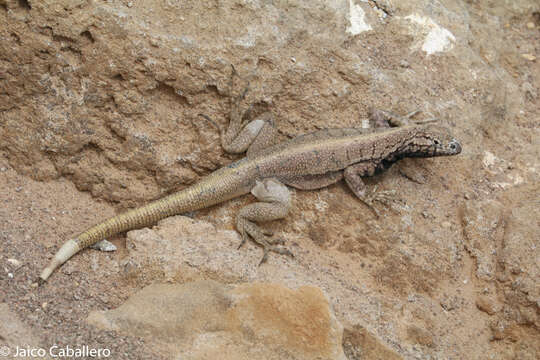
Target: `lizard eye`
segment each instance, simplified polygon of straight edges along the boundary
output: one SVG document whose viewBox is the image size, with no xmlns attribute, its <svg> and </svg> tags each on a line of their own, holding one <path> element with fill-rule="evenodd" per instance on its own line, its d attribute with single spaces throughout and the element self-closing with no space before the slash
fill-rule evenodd
<svg viewBox="0 0 540 360">
<path fill-rule="evenodd" d="M 456 145 L 452 143 L 451 145 L 450 143 L 450 148 L 451 150 L 455 150 L 456 149 Z"/>
</svg>

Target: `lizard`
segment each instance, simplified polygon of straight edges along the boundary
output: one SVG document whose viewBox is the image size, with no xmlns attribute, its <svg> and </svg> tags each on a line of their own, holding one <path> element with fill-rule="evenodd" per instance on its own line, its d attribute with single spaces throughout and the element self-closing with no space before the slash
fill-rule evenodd
<svg viewBox="0 0 540 360">
<path fill-rule="evenodd" d="M 245 157 L 215 171 L 192 186 L 147 204 L 112 217 L 92 227 L 64 243 L 40 275 L 39 283 L 46 281 L 55 269 L 81 250 L 97 243 L 108 237 L 130 230 L 149 226 L 164 218 L 209 207 L 251 192 L 259 200 L 240 209 L 236 218 L 236 228 L 241 237 L 240 247 L 250 238 L 264 249 L 261 263 L 265 262 L 269 252 L 292 256 L 281 240 L 272 238 L 272 234 L 255 223 L 285 218 L 291 207 L 291 197 L 287 186 L 303 190 L 312 190 L 326 187 L 343 179 L 355 195 L 379 215 L 374 205 L 375 201 L 386 203 L 392 199 L 393 191 L 368 191 L 361 177 L 371 176 L 388 168 L 397 161 L 406 157 L 430 157 L 455 155 L 461 153 L 461 143 L 454 138 L 446 127 L 430 122 L 412 122 L 411 117 L 414 113 L 402 117 L 380 110 L 371 113 L 376 122 L 385 122 L 392 127 L 324 129 L 278 143 L 276 139 L 277 131 L 272 117 L 268 111 L 250 122 L 239 105 L 247 93 L 247 86 L 243 93 L 234 98 L 230 97 L 229 124 L 225 130 L 218 126 L 222 146 L 227 153 L 240 153 L 247 152 Z M 237 73 L 233 66 L 231 78 L 231 90 Z M 216 125 L 210 118 L 201 115 Z"/>
</svg>

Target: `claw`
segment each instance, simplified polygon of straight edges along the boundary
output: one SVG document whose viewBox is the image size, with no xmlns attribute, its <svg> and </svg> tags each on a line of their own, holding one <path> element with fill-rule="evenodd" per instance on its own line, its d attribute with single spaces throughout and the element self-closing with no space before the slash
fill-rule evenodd
<svg viewBox="0 0 540 360">
<path fill-rule="evenodd" d="M 429 119 L 419 120 L 414 121 L 414 124 L 419 125 L 423 125 L 432 123 L 436 123 L 440 121 L 440 119 L 438 118 L 427 118 Z"/>
<path fill-rule="evenodd" d="M 267 261 L 268 255 L 269 250 L 266 248 L 264 248 L 263 251 L 263 255 L 259 263 L 259 267 L 260 266 Z"/>
<path fill-rule="evenodd" d="M 263 256 L 258 264 L 260 265 L 267 261 L 269 252 L 272 252 L 293 257 L 295 256 L 287 249 L 281 246 L 286 242 L 280 238 L 273 239 L 269 237 L 268 233 L 269 231 L 261 228 L 252 222 L 247 221 L 243 223 L 243 227 L 239 230 L 242 237 L 242 241 L 239 247 L 243 245 L 246 241 L 248 236 L 252 238 L 254 242 L 263 248 Z"/>
<path fill-rule="evenodd" d="M 262 229 L 262 233 L 267 236 L 273 236 L 274 232 L 273 234 L 273 231 L 266 229 Z"/>
<path fill-rule="evenodd" d="M 263 258 L 262 256 L 260 263 L 259 261 L 259 266 L 266 262 L 268 257 L 268 252 L 273 252 L 277 253 L 281 255 L 286 255 L 291 257 L 294 258 L 294 254 L 287 249 L 278 247 L 272 245 L 266 244 L 267 245 L 263 245 Z"/>
<path fill-rule="evenodd" d="M 285 240 L 281 238 L 275 238 L 277 239 L 268 240 L 269 243 L 273 245 L 283 245 L 285 244 Z"/>
<path fill-rule="evenodd" d="M 377 191 L 377 186 L 375 186 L 372 191 L 365 195 L 362 200 L 368 207 L 370 207 L 375 214 L 377 218 L 380 218 L 380 212 L 376 207 L 374 203 L 378 202 L 391 209 L 395 210 L 392 203 L 401 201 L 396 196 L 396 191 L 394 190 Z"/>
<path fill-rule="evenodd" d="M 405 118 L 410 119 L 422 111 L 418 109 L 416 110 L 415 110 L 409 113 L 404 116 Z"/>
<path fill-rule="evenodd" d="M 421 120 L 412 120 L 412 116 L 413 117 L 422 111 L 420 110 L 416 110 L 412 112 L 404 116 L 402 116 L 408 120 L 411 120 L 413 124 L 418 125 L 422 125 L 426 124 L 435 123 L 439 121 L 439 119 L 435 117 Z"/>
<path fill-rule="evenodd" d="M 223 131 L 221 127 L 209 117 L 207 115 L 200 113 L 198 115 L 206 120 L 211 124 L 218 130 L 220 134 L 224 132 Z"/>
<path fill-rule="evenodd" d="M 237 250 L 238 250 L 246 243 L 248 236 L 246 232 L 244 231 L 246 230 L 242 230 L 240 236 L 241 234 L 241 239 L 242 239 L 238 247 L 237 246 Z"/>
</svg>

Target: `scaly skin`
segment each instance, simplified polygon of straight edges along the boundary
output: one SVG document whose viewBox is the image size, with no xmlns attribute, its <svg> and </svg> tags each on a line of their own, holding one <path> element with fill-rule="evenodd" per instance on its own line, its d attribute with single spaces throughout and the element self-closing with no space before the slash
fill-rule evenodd
<svg viewBox="0 0 540 360">
<path fill-rule="evenodd" d="M 248 193 L 253 189 L 257 182 L 272 178 L 277 180 L 275 184 L 283 183 L 302 189 L 314 189 L 326 186 L 345 177 L 348 184 L 356 195 L 367 204 L 371 206 L 374 199 L 365 194 L 365 188 L 359 176 L 370 176 L 389 167 L 394 162 L 405 157 L 427 157 L 458 154 L 462 151 L 459 142 L 452 137 L 446 128 L 434 125 L 407 125 L 394 128 L 372 129 L 328 129 L 315 132 L 251 153 L 246 157 L 214 172 L 193 186 L 181 191 L 109 219 L 92 227 L 64 244 L 40 276 L 41 280 L 45 281 L 55 269 L 80 250 L 92 245 L 101 240 L 119 233 L 151 225 L 164 218 L 208 207 Z M 238 226 L 242 226 L 241 232 L 244 240 L 247 234 L 254 238 L 263 237 L 258 227 L 250 222 L 280 218 L 286 215 L 288 208 L 282 211 L 288 204 L 288 198 L 280 203 L 278 198 L 275 209 L 264 210 L 254 207 L 251 212 L 245 212 L 245 218 L 239 218 Z M 265 261 L 268 248 L 272 246 L 270 241 L 260 240 L 265 243 Z M 271 252 L 288 253 L 288 251 L 271 248 Z M 266 216 L 264 211 L 276 212 Z M 242 130 L 238 127 L 236 134 Z"/>
</svg>

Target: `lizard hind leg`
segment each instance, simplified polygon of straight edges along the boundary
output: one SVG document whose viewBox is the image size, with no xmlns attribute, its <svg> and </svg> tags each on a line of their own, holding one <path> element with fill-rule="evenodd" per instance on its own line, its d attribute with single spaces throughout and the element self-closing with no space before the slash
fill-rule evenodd
<svg viewBox="0 0 540 360">
<path fill-rule="evenodd" d="M 270 238 L 271 232 L 265 230 L 258 226 L 255 222 L 276 220 L 286 217 L 290 209 L 291 201 L 289 190 L 281 183 L 275 179 L 266 179 L 256 183 L 251 192 L 260 201 L 249 205 L 242 208 L 238 214 L 237 219 L 237 229 L 241 235 L 242 241 L 239 248 L 245 243 L 248 237 L 252 237 L 253 241 L 262 247 L 264 252 L 260 264 L 264 263 L 267 259 L 269 251 L 284 255 L 294 256 L 288 249 L 277 245 L 283 245 L 283 240 Z"/>
<path fill-rule="evenodd" d="M 251 121 L 249 120 L 251 111 L 253 107 L 251 104 L 246 111 L 243 105 L 249 89 L 249 81 L 237 97 L 232 95 L 235 84 L 235 78 L 240 78 L 236 70 L 233 65 L 230 84 L 230 104 L 229 123 L 226 129 L 221 132 L 221 141 L 223 149 L 227 152 L 236 154 L 246 152 L 248 156 L 255 153 L 260 150 L 275 144 L 277 139 L 277 131 L 275 128 L 273 119 L 270 113 L 266 112 Z"/>
</svg>

